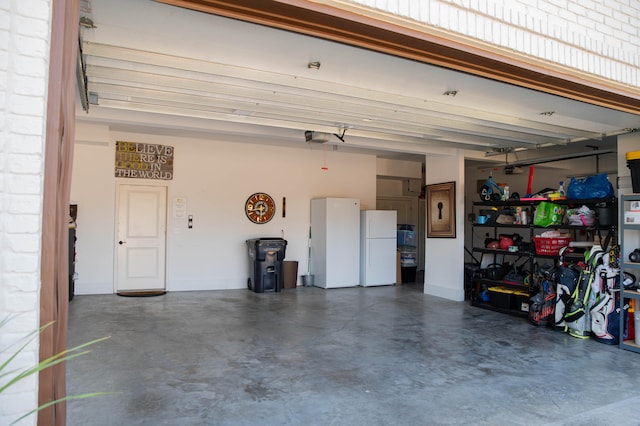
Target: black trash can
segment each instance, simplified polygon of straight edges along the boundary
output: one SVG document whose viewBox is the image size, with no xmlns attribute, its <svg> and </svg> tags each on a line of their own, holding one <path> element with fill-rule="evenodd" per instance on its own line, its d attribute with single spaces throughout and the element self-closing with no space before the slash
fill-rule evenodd
<svg viewBox="0 0 640 426">
<path fill-rule="evenodd" d="M 271 292 L 282 292 L 284 275 L 283 272 L 283 260 L 285 256 L 287 241 L 281 238 L 258 238 L 246 240 L 250 262 L 250 273 L 248 281 L 248 288 L 256 293 Z"/>
</svg>

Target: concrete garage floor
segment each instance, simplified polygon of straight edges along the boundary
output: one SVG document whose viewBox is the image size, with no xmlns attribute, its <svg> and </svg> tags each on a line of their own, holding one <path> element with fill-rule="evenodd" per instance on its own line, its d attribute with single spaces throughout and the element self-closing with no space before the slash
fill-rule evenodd
<svg viewBox="0 0 640 426">
<path fill-rule="evenodd" d="M 90 354 L 68 362 L 68 393 L 115 390 L 119 394 L 69 402 L 68 425 L 458 425 L 640 425 L 640 355 L 590 340 L 580 340 L 547 328 L 535 328 L 525 320 L 422 294 L 422 285 L 412 285 L 324 290 L 304 287 L 259 295 L 246 290 L 170 293 L 159 297 L 127 298 L 114 295 L 78 296 L 70 303 L 69 345 L 108 335 L 112 338 L 95 346 Z"/>
</svg>

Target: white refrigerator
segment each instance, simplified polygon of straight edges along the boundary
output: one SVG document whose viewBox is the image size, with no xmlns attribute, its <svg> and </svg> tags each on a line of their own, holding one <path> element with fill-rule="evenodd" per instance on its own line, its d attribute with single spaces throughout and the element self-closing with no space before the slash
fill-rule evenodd
<svg viewBox="0 0 640 426">
<path fill-rule="evenodd" d="M 311 200 L 311 244 L 310 271 L 314 278 L 314 286 L 326 288 L 352 287 L 359 285 L 360 225 L 360 200 L 349 198 L 319 198 Z"/>
<path fill-rule="evenodd" d="M 360 235 L 361 240 L 360 273 L 360 286 L 389 285 L 395 284 L 396 280 L 397 221 L 397 211 L 365 210 L 361 213 L 360 224 L 361 228 Z"/>
</svg>

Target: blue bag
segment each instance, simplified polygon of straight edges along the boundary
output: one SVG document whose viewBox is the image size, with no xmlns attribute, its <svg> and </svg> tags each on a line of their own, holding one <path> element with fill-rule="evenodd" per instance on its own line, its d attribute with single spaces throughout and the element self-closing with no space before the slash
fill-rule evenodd
<svg viewBox="0 0 640 426">
<path fill-rule="evenodd" d="M 610 198 L 614 196 L 614 192 L 612 184 L 609 182 L 607 172 L 595 175 L 588 176 L 579 179 L 571 177 L 567 191 L 567 199 L 589 199 Z"/>
</svg>

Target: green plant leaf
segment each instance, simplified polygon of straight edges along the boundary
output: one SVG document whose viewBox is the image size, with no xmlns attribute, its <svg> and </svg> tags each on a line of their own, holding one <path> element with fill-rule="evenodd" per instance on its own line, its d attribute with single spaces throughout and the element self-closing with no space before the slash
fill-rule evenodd
<svg viewBox="0 0 640 426">
<path fill-rule="evenodd" d="M 0 378 L 11 377 L 8 381 L 0 387 L 0 394 L 11 386 L 28 377 L 58 364 L 89 353 L 91 351 L 84 348 L 110 338 L 110 336 L 99 338 L 64 350 L 44 360 L 40 361 L 37 365 L 23 370 L 17 369 L 8 370 L 9 366 L 23 350 L 37 338 L 45 329 L 53 324 L 53 321 L 42 326 L 38 329 L 25 335 L 23 338 L 3 349 L 0 353 L 6 353 L 14 346 L 20 345 L 0 366 Z M 68 395 L 64 397 L 44 404 L 38 407 L 17 419 L 12 424 L 16 423 L 30 415 L 38 411 L 64 401 L 87 398 L 104 395 L 114 394 L 116 392 L 95 392 L 76 395 Z M 13 317 L 8 316 L 0 321 L 0 329 L 8 323 Z"/>
<path fill-rule="evenodd" d="M 67 396 L 44 404 L 34 409 L 15 420 L 9 425 L 15 424 L 24 419 L 30 415 L 35 413 L 41 410 L 49 407 L 64 401 L 67 401 L 79 399 L 84 399 L 99 396 L 118 394 L 118 392 L 96 392 L 92 393 L 89 393 L 74 395 Z"/>
<path fill-rule="evenodd" d="M 110 338 L 110 336 L 100 338 L 96 339 L 65 350 L 42 361 L 35 366 L 27 369 L 23 371 L 10 380 L 4 385 L 0 387 L 0 394 L 2 392 L 12 385 L 28 377 L 45 369 L 88 353 L 91 351 L 76 352 L 88 346 Z M 8 361 L 3 364 L 3 367 L 16 357 L 19 352 L 23 350 L 26 345 L 23 345 L 17 353 L 13 354 Z"/>
<path fill-rule="evenodd" d="M 31 332 L 22 338 L 27 340 L 22 346 L 7 359 L 4 363 L 0 365 L 0 378 L 9 373 L 5 373 L 5 369 L 37 336 L 54 322 L 49 323 L 44 325 L 37 330 Z M 0 324 L 0 328 L 8 322 L 13 317 L 5 317 Z M 12 345 L 0 352 L 3 353 L 9 350 Z M 4 388 L 1 388 L 0 393 L 1 393 Z"/>
</svg>

